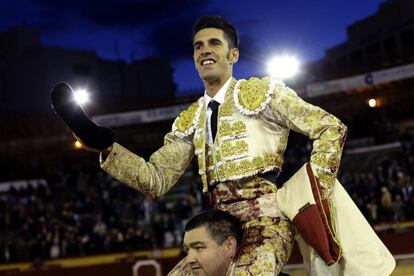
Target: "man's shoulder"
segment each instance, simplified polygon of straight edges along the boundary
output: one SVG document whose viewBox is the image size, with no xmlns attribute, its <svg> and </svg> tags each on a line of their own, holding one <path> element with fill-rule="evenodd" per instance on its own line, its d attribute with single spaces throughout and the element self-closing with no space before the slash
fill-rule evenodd
<svg viewBox="0 0 414 276">
<path fill-rule="evenodd" d="M 259 113 L 267 106 L 271 99 L 273 94 L 285 86 L 283 82 L 279 79 L 267 77 L 261 78 L 253 77 L 246 80 L 239 80 L 235 87 L 234 93 L 234 97 L 235 103 L 238 108 L 240 112 L 246 115 L 255 115 Z"/>
<path fill-rule="evenodd" d="M 188 108 L 181 112 L 179 116 L 175 120 L 172 127 L 172 130 L 175 135 L 182 138 L 191 135 L 194 131 L 196 127 L 201 114 L 201 112 L 204 106 L 204 97 L 200 97 L 198 100 L 191 104 Z"/>
</svg>

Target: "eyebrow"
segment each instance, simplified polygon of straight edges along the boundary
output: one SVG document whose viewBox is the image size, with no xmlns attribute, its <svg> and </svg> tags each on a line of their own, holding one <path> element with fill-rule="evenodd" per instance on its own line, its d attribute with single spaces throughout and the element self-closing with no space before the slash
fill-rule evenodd
<svg viewBox="0 0 414 276">
<path fill-rule="evenodd" d="M 200 241 L 194 241 L 196 242 L 191 242 L 188 246 L 184 244 L 183 247 L 183 248 L 186 252 L 189 248 L 193 248 L 197 246 L 205 246 L 205 243 Z"/>
<path fill-rule="evenodd" d="M 208 40 L 210 41 L 208 42 L 218 42 L 222 43 L 222 40 L 217 38 L 212 38 Z"/>
<path fill-rule="evenodd" d="M 217 38 L 210 38 L 208 41 L 209 43 L 214 42 L 218 42 L 223 43 L 221 39 Z M 195 43 L 194 41 L 193 47 L 194 47 L 200 44 L 204 44 L 203 43 L 202 41 L 196 41 Z"/>
<path fill-rule="evenodd" d="M 204 247 L 205 243 L 200 241 L 195 241 L 197 242 L 193 242 L 189 244 L 189 247 L 194 247 L 199 245 L 203 245 Z"/>
</svg>

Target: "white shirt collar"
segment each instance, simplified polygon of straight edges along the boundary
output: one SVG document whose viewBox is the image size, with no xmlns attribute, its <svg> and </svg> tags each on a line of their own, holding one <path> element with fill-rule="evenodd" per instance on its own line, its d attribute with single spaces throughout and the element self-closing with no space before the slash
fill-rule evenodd
<svg viewBox="0 0 414 276">
<path fill-rule="evenodd" d="M 232 77 L 231 76 L 219 90 L 213 98 L 208 95 L 207 95 L 206 91 L 204 92 L 205 106 L 207 107 L 210 101 L 213 100 L 221 104 L 223 104 L 225 100 L 225 95 L 228 88 L 231 82 Z"/>
</svg>

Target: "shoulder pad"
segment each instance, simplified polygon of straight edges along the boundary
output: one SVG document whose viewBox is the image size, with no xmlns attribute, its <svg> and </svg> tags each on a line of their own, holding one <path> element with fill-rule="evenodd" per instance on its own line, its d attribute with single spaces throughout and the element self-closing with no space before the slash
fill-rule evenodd
<svg viewBox="0 0 414 276">
<path fill-rule="evenodd" d="M 204 97 L 200 97 L 199 100 L 190 105 L 186 110 L 182 111 L 178 117 L 175 120 L 172 126 L 172 130 L 175 135 L 181 138 L 191 135 L 195 130 L 198 124 L 199 119 L 201 111 L 204 106 Z"/>
<path fill-rule="evenodd" d="M 262 79 L 256 78 L 251 78 L 247 80 L 240 80 L 236 83 L 233 95 L 234 102 L 240 113 L 247 115 L 256 115 L 263 111 L 271 99 L 274 89 L 277 84 L 283 84 L 282 80 L 266 77 Z"/>
</svg>

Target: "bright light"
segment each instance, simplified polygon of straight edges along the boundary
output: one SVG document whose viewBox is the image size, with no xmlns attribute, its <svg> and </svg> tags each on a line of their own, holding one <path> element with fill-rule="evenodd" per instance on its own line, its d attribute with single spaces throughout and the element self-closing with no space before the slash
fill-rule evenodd
<svg viewBox="0 0 414 276">
<path fill-rule="evenodd" d="M 377 102 L 376 99 L 371 98 L 370 100 L 369 98 L 368 105 L 372 108 L 373 108 L 377 106 Z"/>
<path fill-rule="evenodd" d="M 89 100 L 89 95 L 86 89 L 79 89 L 75 91 L 74 92 L 75 100 L 81 105 L 87 103 Z"/>
<path fill-rule="evenodd" d="M 75 141 L 74 146 L 76 149 L 81 149 L 83 146 L 82 145 L 79 141 Z"/>
<path fill-rule="evenodd" d="M 271 77 L 274 77 L 282 79 L 286 79 L 294 76 L 299 70 L 299 63 L 296 57 L 292 56 L 276 56 L 271 59 L 267 64 L 268 72 Z"/>
</svg>

